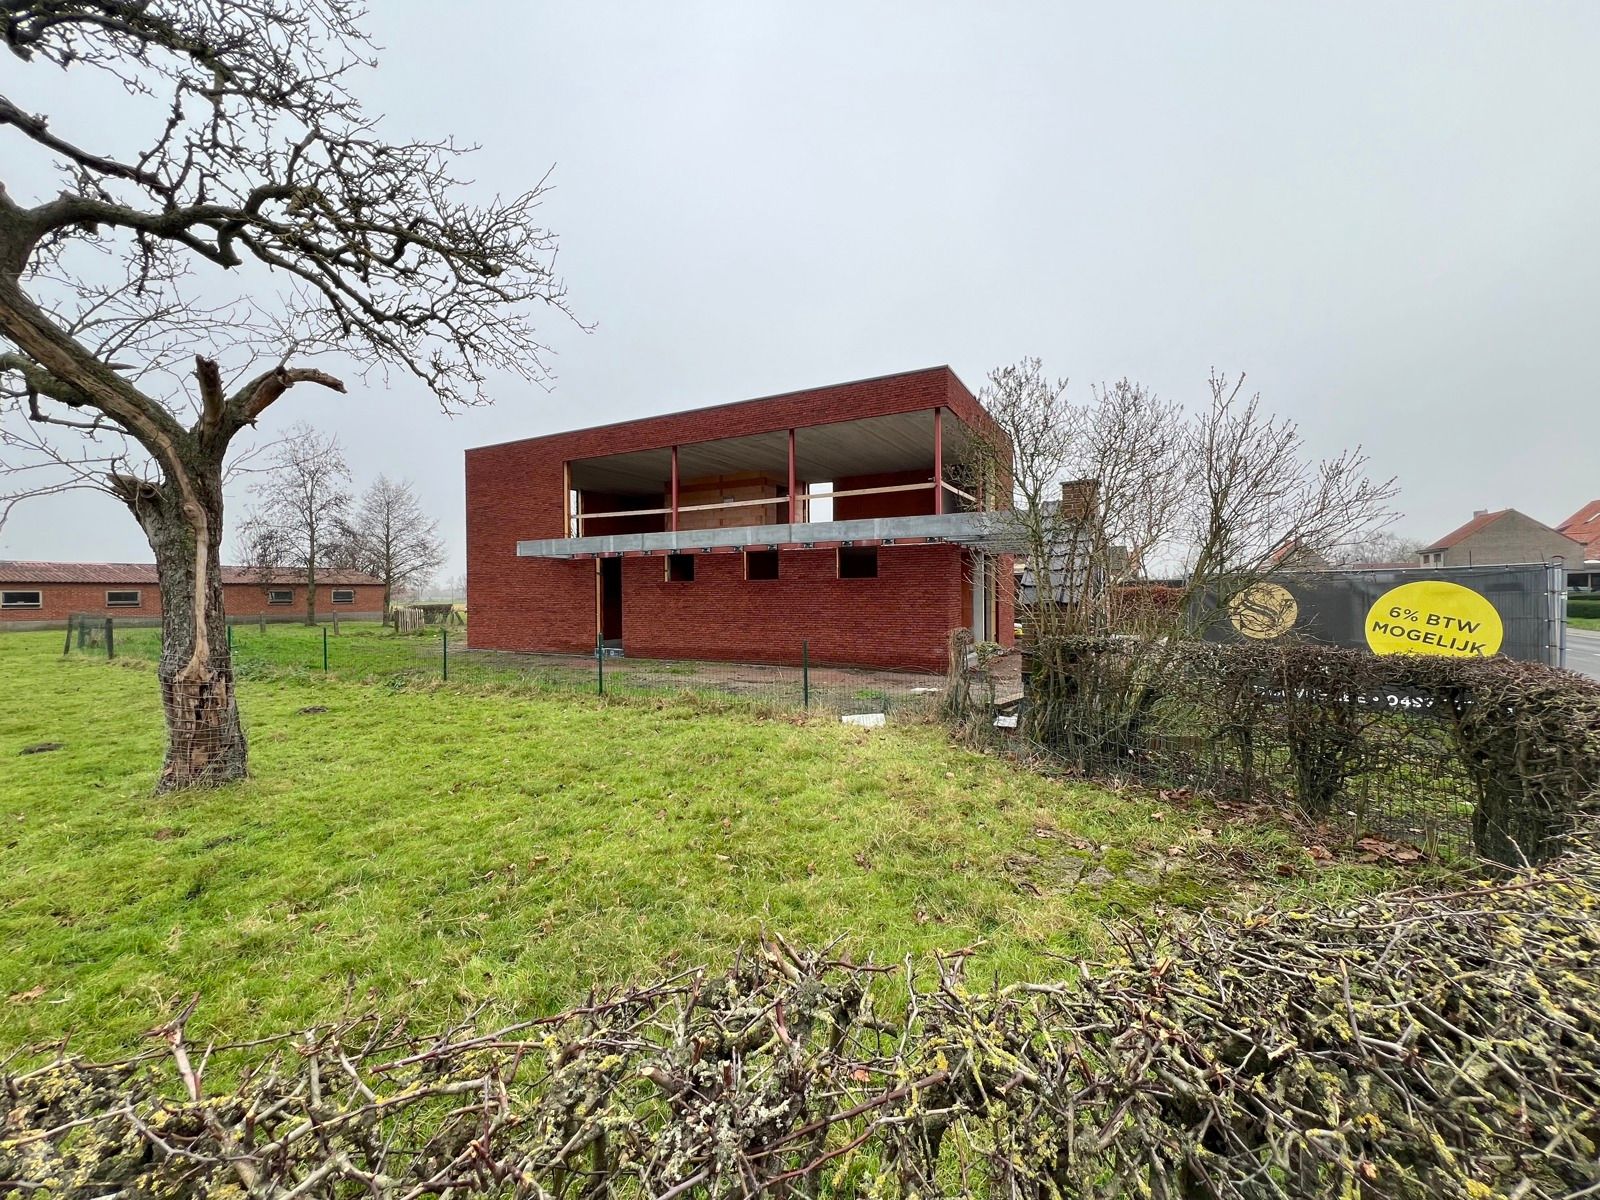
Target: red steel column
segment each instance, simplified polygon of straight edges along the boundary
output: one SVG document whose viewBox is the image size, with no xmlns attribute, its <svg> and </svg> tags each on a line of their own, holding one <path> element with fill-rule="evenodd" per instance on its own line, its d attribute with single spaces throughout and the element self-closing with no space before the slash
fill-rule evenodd
<svg viewBox="0 0 1600 1200">
<path fill-rule="evenodd" d="M 678 446 L 674 445 L 671 449 L 671 470 L 670 501 L 671 512 L 670 531 L 674 532 L 678 531 L 679 481 L 679 459 Z"/>
<path fill-rule="evenodd" d="M 935 485 L 934 502 L 934 515 L 943 514 L 943 500 L 944 488 L 943 483 L 942 408 L 935 408 L 933 428 L 934 450 L 934 481 Z"/>
<path fill-rule="evenodd" d="M 796 441 L 796 431 L 792 428 L 787 431 L 787 479 L 789 503 L 788 523 L 792 524 L 798 522 L 797 509 Z"/>
</svg>

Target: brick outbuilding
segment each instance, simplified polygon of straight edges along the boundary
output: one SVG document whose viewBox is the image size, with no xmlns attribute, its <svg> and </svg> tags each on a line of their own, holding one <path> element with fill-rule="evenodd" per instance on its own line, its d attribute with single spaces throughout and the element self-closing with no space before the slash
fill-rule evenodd
<svg viewBox="0 0 1600 1200">
<path fill-rule="evenodd" d="M 950 630 L 969 626 L 981 640 L 1012 641 L 1011 563 L 992 536 L 994 497 L 983 497 L 967 466 L 977 438 L 992 447 L 999 437 L 981 405 L 949 368 L 943 366 L 468 450 L 466 456 L 469 645 L 478 649 L 593 653 L 598 640 L 631 657 L 798 663 L 804 642 L 814 663 L 928 670 L 943 669 Z"/>
<path fill-rule="evenodd" d="M 132 563 L 70 563 L 31 561 L 0 561 L 0 625 L 10 628 L 60 628 L 73 613 L 125 619 L 158 619 L 162 611 L 155 565 Z M 305 619 L 305 584 L 303 574 L 282 570 L 265 582 L 258 570 L 224 566 L 222 570 L 225 609 L 229 617 L 267 616 L 271 619 Z M 319 570 L 316 603 L 317 613 L 360 619 L 381 619 L 383 612 L 383 585 L 376 577 L 358 571 Z"/>
</svg>

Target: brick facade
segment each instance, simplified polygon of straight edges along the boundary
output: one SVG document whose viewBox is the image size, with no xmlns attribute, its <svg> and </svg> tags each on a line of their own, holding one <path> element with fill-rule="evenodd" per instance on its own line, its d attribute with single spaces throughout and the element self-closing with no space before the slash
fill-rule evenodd
<svg viewBox="0 0 1600 1200">
<path fill-rule="evenodd" d="M 942 407 L 972 428 L 988 422 L 979 403 L 947 367 L 938 368 L 468 450 L 465 465 L 468 579 L 469 643 L 473 648 L 584 653 L 596 642 L 600 565 L 592 560 L 517 558 L 518 540 L 564 537 L 566 463 L 575 460 Z M 798 663 L 803 639 L 816 663 L 943 670 L 949 630 L 966 623 L 962 550 L 950 545 L 880 547 L 877 579 L 838 579 L 834 550 L 781 550 L 778 580 L 746 580 L 742 553 L 696 554 L 693 582 L 668 582 L 662 557 L 624 557 L 622 563 L 622 644 L 628 656 Z M 879 503 L 892 511 L 931 511 L 931 493 L 892 493 Z M 997 634 L 1009 643 L 1013 621 L 1009 586 L 997 593 Z M 881 507 L 866 497 L 836 502 L 835 519 Z M 999 560 L 999 578 L 1010 579 L 1010 561 Z"/>
<path fill-rule="evenodd" d="M 1457 566 L 1521 564 L 1547 562 L 1559 558 L 1569 565 L 1582 565 L 1585 547 L 1572 538 L 1514 509 L 1477 513 L 1473 520 L 1423 551 L 1422 565 Z"/>
<path fill-rule="evenodd" d="M 160 594 L 151 570 L 151 581 L 133 580 L 94 583 L 21 580 L 0 584 L 0 592 L 40 592 L 41 606 L 37 608 L 0 608 L 0 625 L 39 628 L 63 625 L 72 614 L 86 614 L 131 620 L 160 618 L 162 610 Z M 290 604 L 269 604 L 265 591 L 258 583 L 224 582 L 224 606 L 229 617 L 254 617 L 264 614 L 273 619 L 305 619 L 305 585 L 276 584 L 273 589 L 293 592 Z M 383 587 L 377 583 L 318 584 L 316 606 L 319 616 L 330 616 L 336 609 L 342 617 L 381 618 L 383 609 Z M 107 592 L 138 591 L 140 603 L 136 606 L 109 606 Z M 334 605 L 332 595 L 334 588 L 354 590 L 354 603 Z"/>
</svg>

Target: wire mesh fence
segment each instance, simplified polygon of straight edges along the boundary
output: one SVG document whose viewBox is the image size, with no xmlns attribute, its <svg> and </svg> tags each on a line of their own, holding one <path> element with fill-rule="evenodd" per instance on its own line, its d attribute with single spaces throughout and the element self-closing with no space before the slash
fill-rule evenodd
<svg viewBox="0 0 1600 1200">
<path fill-rule="evenodd" d="M 563 693 L 646 698 L 679 695 L 779 709 L 832 713 L 865 721 L 880 715 L 886 720 L 934 713 L 945 682 L 944 675 L 914 668 L 867 669 L 812 663 L 807 641 L 798 638 L 785 655 L 798 661 L 785 665 L 720 660 L 711 647 L 706 658 L 662 660 L 626 657 L 602 646 L 587 654 L 526 653 L 472 649 L 462 626 L 432 626 L 401 634 L 379 622 L 353 622 L 312 626 L 242 619 L 229 622 L 228 633 L 235 675 L 244 679 L 300 674 L 324 674 L 369 682 L 445 681 Z M 65 641 L 65 654 L 157 662 L 163 646 L 159 624 L 134 624 L 91 614 L 72 617 Z"/>
<path fill-rule="evenodd" d="M 1600 686 L 1567 672 L 1509 660 L 1407 655 L 1379 656 L 1309 643 L 1215 644 L 1084 637 L 1030 646 L 1024 692 L 1004 734 L 992 729 L 982 700 L 972 707 L 968 729 L 1041 763 L 1092 779 L 1122 779 L 1151 787 L 1279 806 L 1315 821 L 1331 839 L 1353 841 L 1368 837 L 1412 843 L 1430 851 L 1472 852 L 1504 862 L 1538 861 L 1554 852 L 1576 815 L 1600 801 Z M 951 685 L 951 703 L 976 690 L 970 680 Z"/>
</svg>

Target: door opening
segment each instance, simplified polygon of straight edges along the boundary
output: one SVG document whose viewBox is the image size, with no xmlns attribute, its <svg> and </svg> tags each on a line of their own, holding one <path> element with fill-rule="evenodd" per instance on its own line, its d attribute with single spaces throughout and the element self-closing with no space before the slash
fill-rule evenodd
<svg viewBox="0 0 1600 1200">
<path fill-rule="evenodd" d="M 621 648 L 623 621 L 622 596 L 622 558 L 604 558 L 598 560 L 599 574 L 598 621 L 601 637 L 607 646 Z"/>
<path fill-rule="evenodd" d="M 970 601 L 970 627 L 975 640 L 982 642 L 995 641 L 994 614 L 994 592 L 993 565 L 988 555 L 981 551 L 973 550 L 968 560 L 970 572 L 963 597 Z"/>
</svg>

